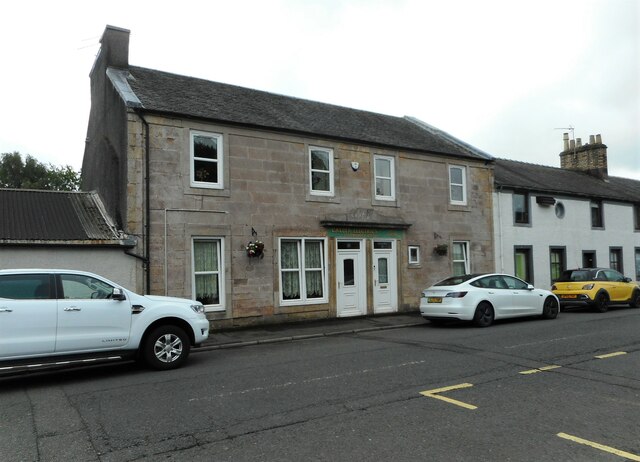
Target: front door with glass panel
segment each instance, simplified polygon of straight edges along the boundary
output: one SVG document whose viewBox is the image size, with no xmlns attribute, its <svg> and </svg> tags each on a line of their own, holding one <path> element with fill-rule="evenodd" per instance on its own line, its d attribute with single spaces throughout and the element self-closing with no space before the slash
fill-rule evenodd
<svg viewBox="0 0 640 462">
<path fill-rule="evenodd" d="M 337 279 L 337 317 L 365 315 L 367 303 L 366 294 L 365 252 L 363 241 L 345 240 L 337 240 L 337 269 L 336 273 Z"/>
<path fill-rule="evenodd" d="M 372 269 L 373 277 L 373 291 L 374 313 L 387 313 L 397 311 L 397 280 L 396 255 L 394 241 L 373 241 L 373 265 Z"/>
</svg>

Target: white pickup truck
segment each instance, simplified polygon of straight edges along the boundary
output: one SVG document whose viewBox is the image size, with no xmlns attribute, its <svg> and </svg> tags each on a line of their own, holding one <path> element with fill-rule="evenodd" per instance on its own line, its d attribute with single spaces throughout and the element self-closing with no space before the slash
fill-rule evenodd
<svg viewBox="0 0 640 462">
<path fill-rule="evenodd" d="M 162 370 L 177 368 L 185 362 L 192 346 L 197 346 L 208 338 L 209 324 L 204 313 L 204 306 L 195 300 L 136 294 L 98 275 L 81 271 L 37 269 L 0 270 L 0 369 L 31 362 L 48 363 L 109 356 L 134 357 L 152 368 Z"/>
</svg>

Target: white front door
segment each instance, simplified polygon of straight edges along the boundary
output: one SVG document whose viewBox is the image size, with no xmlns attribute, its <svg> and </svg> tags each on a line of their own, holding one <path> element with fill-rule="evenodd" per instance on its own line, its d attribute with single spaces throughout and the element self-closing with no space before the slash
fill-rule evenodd
<svg viewBox="0 0 640 462">
<path fill-rule="evenodd" d="M 365 255 L 364 242 L 361 240 L 337 240 L 337 317 L 366 315 L 366 284 Z"/>
<path fill-rule="evenodd" d="M 372 269 L 373 277 L 373 291 L 374 313 L 388 313 L 397 311 L 397 269 L 396 260 L 395 241 L 373 241 L 373 265 Z"/>
</svg>

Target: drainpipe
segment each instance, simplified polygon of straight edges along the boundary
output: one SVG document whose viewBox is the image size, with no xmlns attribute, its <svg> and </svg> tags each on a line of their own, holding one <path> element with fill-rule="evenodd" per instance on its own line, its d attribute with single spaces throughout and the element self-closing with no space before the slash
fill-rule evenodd
<svg viewBox="0 0 640 462">
<path fill-rule="evenodd" d="M 150 206 L 149 202 L 150 194 L 150 183 L 149 179 L 150 165 L 150 160 L 149 155 L 150 151 L 149 142 L 150 137 L 149 132 L 149 125 L 141 111 L 135 108 L 134 111 L 141 120 L 144 126 L 145 134 L 145 154 L 144 191 L 145 212 L 144 237 L 144 255 L 135 257 L 142 259 L 145 272 L 145 281 L 146 289 L 143 293 L 150 293 L 151 284 L 150 267 Z"/>
<path fill-rule="evenodd" d="M 497 189 L 497 195 L 498 201 L 497 199 L 498 217 L 498 247 L 500 267 L 499 270 L 500 273 L 504 273 L 503 248 L 503 230 L 501 212 L 501 196 L 503 188 L 501 184 Z"/>
</svg>

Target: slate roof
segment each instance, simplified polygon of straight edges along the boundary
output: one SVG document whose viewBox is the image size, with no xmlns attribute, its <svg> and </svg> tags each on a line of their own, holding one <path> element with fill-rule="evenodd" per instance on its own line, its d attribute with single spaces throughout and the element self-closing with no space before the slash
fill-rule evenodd
<svg viewBox="0 0 640 462">
<path fill-rule="evenodd" d="M 616 177 L 609 177 L 607 181 L 597 178 L 586 173 L 559 168 L 539 165 L 517 161 L 502 159 L 495 159 L 494 166 L 495 186 L 510 189 L 520 189 L 538 193 L 557 194 L 590 198 L 611 200 L 636 203 L 640 203 L 640 181 L 631 179 Z"/>
<path fill-rule="evenodd" d="M 97 194 L 90 192 L 63 192 L 34 190 L 0 189 L 0 244 L 15 244 L 114 245 L 122 245 L 126 244 L 114 226 L 106 216 L 101 202 Z"/>
<path fill-rule="evenodd" d="M 221 83 L 134 66 L 129 66 L 128 70 L 108 69 L 109 77 L 125 102 L 131 107 L 176 116 L 206 119 L 220 123 L 239 125 L 261 129 L 268 129 L 360 143 L 367 143 L 384 147 L 409 150 L 474 159 L 491 160 L 491 156 L 435 128 L 408 117 L 397 117 L 302 99 Z"/>
</svg>

